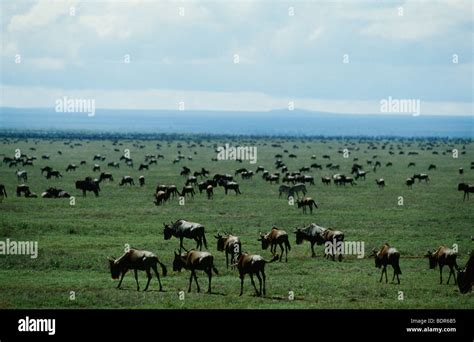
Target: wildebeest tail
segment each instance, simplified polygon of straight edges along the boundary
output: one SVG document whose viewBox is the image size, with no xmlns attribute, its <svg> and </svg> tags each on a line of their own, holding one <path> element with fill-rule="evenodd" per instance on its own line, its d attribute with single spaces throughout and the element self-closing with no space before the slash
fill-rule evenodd
<svg viewBox="0 0 474 342">
<path fill-rule="evenodd" d="M 394 261 L 393 266 L 395 274 L 401 275 L 402 273 L 402 272 L 399 265 L 399 257 L 398 255 Z"/>
<path fill-rule="evenodd" d="M 203 242 L 206 249 L 208 249 L 207 245 L 207 241 L 205 236 L 204 227 L 203 230 L 203 236 L 202 236 L 203 238 Z"/>
<path fill-rule="evenodd" d="M 285 244 L 289 251 L 290 249 L 291 251 L 291 247 L 290 244 L 289 239 L 286 239 L 285 242 Z"/>
<path fill-rule="evenodd" d="M 163 277 L 166 277 L 167 275 L 167 269 L 165 265 L 159 261 L 158 262 L 162 270 Z"/>
</svg>

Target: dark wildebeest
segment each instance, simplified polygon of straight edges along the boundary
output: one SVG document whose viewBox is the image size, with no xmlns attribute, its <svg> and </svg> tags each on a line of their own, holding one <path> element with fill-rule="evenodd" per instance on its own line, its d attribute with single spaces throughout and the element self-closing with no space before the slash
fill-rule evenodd
<svg viewBox="0 0 474 342">
<path fill-rule="evenodd" d="M 126 184 L 131 185 L 129 186 L 134 185 L 135 185 L 133 178 L 130 176 L 124 176 L 119 184 L 121 186 L 125 185 Z"/>
<path fill-rule="evenodd" d="M 312 257 L 316 257 L 316 254 L 314 250 L 314 244 L 321 245 L 327 242 L 336 243 L 344 241 L 344 234 L 340 231 L 322 227 L 315 224 L 316 223 L 311 223 L 308 227 L 304 228 L 297 228 L 294 232 L 296 235 L 296 244 L 298 245 L 302 244 L 305 240 L 309 241 L 311 245 Z M 328 259 L 330 255 L 334 261 L 335 259 L 335 254 L 327 254 L 325 247 L 324 256 Z M 342 256 L 343 255 L 339 254 L 338 260 L 342 262 Z"/>
<path fill-rule="evenodd" d="M 17 196 L 20 197 L 23 192 L 25 195 L 25 197 L 27 193 L 31 193 L 29 186 L 25 185 L 26 184 L 22 184 L 17 186 L 16 191 Z"/>
<path fill-rule="evenodd" d="M 464 269 L 458 269 L 457 278 L 458 282 L 458 286 L 461 293 L 464 294 L 472 291 L 472 287 L 474 283 L 474 252 L 472 251 L 471 251 L 469 260 L 468 261 Z"/>
<path fill-rule="evenodd" d="M 155 194 L 155 200 L 154 202 L 157 206 L 163 203 L 168 199 L 167 195 L 165 191 L 157 191 Z"/>
<path fill-rule="evenodd" d="M 414 179 L 412 177 L 408 177 L 406 180 L 406 182 L 405 182 L 408 187 L 411 188 L 412 188 L 412 186 L 414 183 Z"/>
<path fill-rule="evenodd" d="M 62 177 L 62 176 L 58 170 L 52 170 L 47 172 L 46 178 L 49 179 L 52 177 L 53 177 L 57 178 Z"/>
<path fill-rule="evenodd" d="M 0 196 L 3 200 L 4 197 L 7 198 L 7 194 L 5 186 L 2 184 L 0 184 Z"/>
<path fill-rule="evenodd" d="M 83 196 L 86 196 L 86 191 L 90 191 L 94 192 L 95 196 L 98 197 L 99 195 L 100 188 L 99 184 L 93 181 L 91 177 L 86 177 L 86 179 L 84 180 L 80 180 L 75 182 L 76 189 L 82 190 L 83 192 Z"/>
<path fill-rule="evenodd" d="M 297 200 L 297 204 L 298 208 L 303 208 L 303 213 L 306 213 L 306 206 L 309 206 L 310 212 L 312 215 L 312 210 L 313 205 L 317 210 L 318 207 L 316 203 L 311 197 L 306 197 L 306 196 L 301 200 Z"/>
<path fill-rule="evenodd" d="M 228 190 L 234 190 L 236 195 L 241 194 L 239 187 L 239 184 L 235 182 L 229 181 L 224 181 L 221 185 L 223 186 L 225 190 L 225 194 L 227 195 L 228 194 Z"/>
<path fill-rule="evenodd" d="M 66 169 L 66 172 L 72 171 L 76 171 L 77 166 L 74 164 L 69 164 Z"/>
<path fill-rule="evenodd" d="M 187 252 L 179 254 L 175 252 L 175 257 L 173 263 L 173 271 L 181 271 L 182 268 L 184 268 L 191 271 L 191 276 L 190 276 L 188 292 L 191 292 L 192 279 L 194 277 L 197 287 L 197 292 L 200 293 L 200 288 L 198 283 L 196 274 L 196 270 L 201 270 L 205 272 L 208 276 L 209 282 L 208 291 L 206 292 L 211 293 L 211 289 L 212 271 L 218 276 L 218 272 L 214 264 L 214 258 L 211 253 L 207 252 L 203 252 L 192 250 Z"/>
<path fill-rule="evenodd" d="M 187 186 L 191 184 L 193 185 L 197 184 L 197 178 L 194 176 L 190 176 L 186 181 L 185 185 Z"/>
<path fill-rule="evenodd" d="M 412 162 L 411 161 L 408 165 L 408 167 L 412 167 L 416 166 L 416 163 Z"/>
<path fill-rule="evenodd" d="M 385 183 L 384 179 L 382 178 L 378 179 L 375 180 L 377 185 L 378 185 L 379 188 L 384 188 L 386 184 Z"/>
<path fill-rule="evenodd" d="M 231 257 L 230 261 L 232 265 L 235 261 L 235 256 L 240 257 L 241 253 L 241 242 L 239 237 L 229 234 L 221 235 L 219 234 L 214 237 L 217 239 L 217 250 L 225 252 L 226 260 L 226 267 L 229 268 L 229 253 Z"/>
<path fill-rule="evenodd" d="M 266 169 L 262 166 L 258 166 L 256 170 L 256 173 L 259 173 L 261 170 L 262 172 Z"/>
<path fill-rule="evenodd" d="M 17 170 L 16 172 L 17 180 L 19 181 L 23 180 L 21 181 L 27 182 L 28 178 L 27 175 L 27 171 L 23 170 Z"/>
<path fill-rule="evenodd" d="M 208 185 L 206 189 L 207 197 L 209 200 L 213 198 L 213 187 L 212 185 Z"/>
<path fill-rule="evenodd" d="M 264 260 L 260 255 L 251 254 L 247 253 L 242 253 L 239 258 L 236 264 L 231 265 L 237 267 L 239 271 L 239 275 L 241 282 L 241 286 L 240 297 L 243 293 L 243 286 L 245 274 L 249 274 L 250 276 L 251 282 L 255 289 L 257 296 L 266 295 L 265 284 L 266 278 L 264 270 L 265 268 L 265 264 L 270 263 L 278 259 L 277 255 L 273 256 L 272 260 L 268 261 Z M 260 292 L 256 286 L 252 275 L 256 275 L 259 281 L 259 286 Z M 261 287 L 263 282 L 263 288 Z"/>
<path fill-rule="evenodd" d="M 456 261 L 457 257 L 457 253 L 454 250 L 444 246 L 440 246 L 434 253 L 430 249 L 425 256 L 429 259 L 429 265 L 430 269 L 435 269 L 437 265 L 439 265 L 440 273 L 440 284 L 442 284 L 442 268 L 446 265 L 450 268 L 450 272 L 447 283 L 448 285 L 452 274 L 454 278 L 454 282 L 456 285 L 456 277 L 454 269 L 458 270 L 458 266 Z"/>
<path fill-rule="evenodd" d="M 41 171 L 42 176 L 44 173 L 47 173 L 53 170 L 51 167 L 47 166 L 44 167 L 40 169 Z"/>
<path fill-rule="evenodd" d="M 145 169 L 147 170 L 149 169 L 149 165 L 147 164 L 140 164 L 138 170 L 139 171 L 141 171 Z"/>
<path fill-rule="evenodd" d="M 412 178 L 414 179 L 418 179 L 419 182 L 421 182 L 421 180 L 424 180 L 426 183 L 430 181 L 430 179 L 428 175 L 426 174 L 420 173 L 422 174 L 414 174 Z"/>
<path fill-rule="evenodd" d="M 288 197 L 290 196 L 289 193 L 291 189 L 291 187 L 287 185 L 281 185 L 279 188 L 279 198 L 281 198 L 282 193 L 286 193 L 288 196 Z"/>
<path fill-rule="evenodd" d="M 281 253 L 279 259 L 281 263 L 283 254 L 285 251 L 285 260 L 287 263 L 287 256 L 288 252 L 291 248 L 289 241 L 288 235 L 285 231 L 280 229 L 276 227 L 272 227 L 271 231 L 265 234 L 261 233 L 258 241 L 261 241 L 262 249 L 266 250 L 270 245 L 270 250 L 272 255 L 276 255 L 276 249 L 278 244 L 282 252 Z"/>
<path fill-rule="evenodd" d="M 100 166 L 101 165 L 95 164 L 94 165 L 92 171 L 95 172 L 99 172 L 101 171 Z"/>
<path fill-rule="evenodd" d="M 469 193 L 474 193 L 474 185 L 472 185 L 465 183 L 459 183 L 458 186 L 458 191 L 464 191 L 463 201 L 467 198 L 469 201 Z"/>
<path fill-rule="evenodd" d="M 166 190 L 165 190 L 168 197 L 169 198 L 176 198 L 174 197 L 179 196 L 179 193 L 177 189 L 176 185 L 171 185 L 167 186 Z"/>
<path fill-rule="evenodd" d="M 207 243 L 205 235 L 205 227 L 199 223 L 189 222 L 181 219 L 169 225 L 164 224 L 164 239 L 167 240 L 171 239 L 172 235 L 180 239 L 180 244 L 179 251 L 184 248 L 183 245 L 183 239 L 186 238 L 190 239 L 194 239 L 197 243 L 196 248 L 202 250 L 203 243 L 207 250 Z"/>
<path fill-rule="evenodd" d="M 432 164 L 430 164 L 428 168 L 428 170 L 431 170 L 436 169 L 436 165 Z"/>
<path fill-rule="evenodd" d="M 106 180 L 108 181 L 112 181 L 114 180 L 112 174 L 107 172 L 102 172 L 100 175 L 99 179 L 99 183 Z"/>
<path fill-rule="evenodd" d="M 162 291 L 162 286 L 157 268 L 158 263 L 161 267 L 164 278 L 167 274 L 167 270 L 165 265 L 159 261 L 158 257 L 152 252 L 130 248 L 127 252 L 118 259 L 113 258 L 109 258 L 109 263 L 111 274 L 113 279 L 118 279 L 120 276 L 120 280 L 117 288 L 120 288 L 123 279 L 128 270 L 134 270 L 134 273 L 137 285 L 137 291 L 139 291 L 138 274 L 137 270 L 144 270 L 147 274 L 148 280 L 144 291 L 147 291 L 150 282 L 152 278 L 150 270 L 153 270 L 158 280 L 160 286 L 159 290 Z"/>
<path fill-rule="evenodd" d="M 121 165 L 117 162 L 109 162 L 107 165 L 107 166 L 112 167 L 119 168 L 120 166 Z"/>
<path fill-rule="evenodd" d="M 306 195 L 307 191 L 306 187 L 304 183 L 298 183 L 293 186 L 291 186 L 290 191 L 289 189 L 288 195 L 294 197 L 295 192 L 296 194 L 299 199 L 299 192 L 302 192 L 304 197 Z"/>
<path fill-rule="evenodd" d="M 138 180 L 139 180 L 139 184 L 141 187 L 145 185 L 145 177 L 142 175 L 141 175 Z"/>
<path fill-rule="evenodd" d="M 186 194 L 190 194 L 191 198 L 195 198 L 194 197 L 195 192 L 193 186 L 187 185 L 189 186 L 184 186 L 180 195 L 180 196 L 185 197 L 186 197 Z"/>
<path fill-rule="evenodd" d="M 399 277 L 402 273 L 399 265 L 400 253 L 396 249 L 392 247 L 386 242 L 379 251 L 373 249 L 371 256 L 375 257 L 375 267 L 379 268 L 383 267 L 381 275 L 379 282 L 382 282 L 383 275 L 385 272 L 386 283 L 388 282 L 387 273 L 387 265 L 392 265 L 394 270 L 394 274 L 392 280 L 393 283 L 396 275 L 397 279 L 399 285 L 400 281 Z"/>
<path fill-rule="evenodd" d="M 331 178 L 327 176 L 321 178 L 323 184 L 328 185 L 330 185 L 331 181 Z"/>
</svg>

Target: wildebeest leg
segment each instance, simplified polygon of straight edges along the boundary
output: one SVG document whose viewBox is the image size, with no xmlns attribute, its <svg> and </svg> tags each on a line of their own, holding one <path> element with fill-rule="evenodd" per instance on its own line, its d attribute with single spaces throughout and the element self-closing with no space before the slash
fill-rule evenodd
<svg viewBox="0 0 474 342">
<path fill-rule="evenodd" d="M 283 244 L 281 243 L 279 244 L 281 251 L 279 262 L 280 260 L 280 262 L 282 261 L 282 257 L 284 252 Z M 286 260 L 287 262 L 287 259 Z"/>
<path fill-rule="evenodd" d="M 388 267 L 384 266 L 385 277 L 386 279 L 386 283 L 388 283 L 387 268 Z"/>
<path fill-rule="evenodd" d="M 259 284 L 260 294 L 262 294 L 262 280 L 260 276 L 259 272 L 256 272 L 256 275 L 259 281 Z"/>
<path fill-rule="evenodd" d="M 379 282 L 382 282 L 384 272 L 385 266 L 382 270 L 381 275 Z"/>
<path fill-rule="evenodd" d="M 225 253 L 226 257 L 226 267 L 228 270 L 229 265 L 228 254 L 227 249 Z"/>
<path fill-rule="evenodd" d="M 208 290 L 208 291 L 206 292 L 211 293 L 211 285 L 212 275 L 212 271 L 210 267 L 209 268 L 205 270 L 205 271 L 208 276 L 209 281 Z"/>
<path fill-rule="evenodd" d="M 195 271 L 193 271 L 194 277 L 197 287 L 197 291 L 199 294 L 200 290 L 200 289 L 197 278 L 197 275 Z"/>
<path fill-rule="evenodd" d="M 191 271 L 191 273 L 189 281 L 189 285 L 188 292 L 191 292 L 191 288 L 193 276 L 194 271 Z"/>
<path fill-rule="evenodd" d="M 316 257 L 316 254 L 314 250 L 314 246 L 315 242 L 313 241 L 312 240 L 311 245 L 312 257 Z"/>
<path fill-rule="evenodd" d="M 396 275 L 395 268 L 394 270 L 394 274 L 393 275 L 392 281 L 393 283 Z"/>
<path fill-rule="evenodd" d="M 243 292 L 244 276 L 243 274 L 240 275 L 241 283 L 241 288 L 240 295 L 238 296 L 242 296 Z"/>
<path fill-rule="evenodd" d="M 87 190 L 83 189 L 83 197 L 87 196 L 86 195 L 86 191 Z"/>
<path fill-rule="evenodd" d="M 310 210 L 310 214 L 312 214 L 312 209 L 313 211 L 312 206 L 312 205 L 311 202 L 309 206 Z"/>
<path fill-rule="evenodd" d="M 147 291 L 149 285 L 152 278 L 152 276 L 149 268 L 146 269 L 147 278 L 148 278 L 146 286 L 144 290 L 145 291 Z"/>
<path fill-rule="evenodd" d="M 152 268 L 158 280 L 160 288 L 159 290 L 162 291 L 162 285 L 161 283 L 159 274 L 157 270 L 156 265 L 152 266 Z"/>
<path fill-rule="evenodd" d="M 257 296 L 260 296 L 260 294 L 256 287 L 253 277 L 253 274 L 251 273 L 249 273 L 251 280 L 251 282 L 256 292 Z"/>
<path fill-rule="evenodd" d="M 453 268 L 454 267 L 450 266 L 449 265 L 450 271 L 447 283 L 448 285 L 452 274 L 454 274 L 453 269 Z"/>
<path fill-rule="evenodd" d="M 118 285 L 117 288 L 120 288 L 122 281 L 126 273 L 126 272 L 125 270 L 122 274 Z"/>
<path fill-rule="evenodd" d="M 139 291 L 138 275 L 138 273 L 137 269 L 134 269 L 134 275 L 136 280 L 137 286 L 137 291 Z"/>
<path fill-rule="evenodd" d="M 440 273 L 440 284 L 442 284 L 442 270 L 444 265 L 439 265 Z"/>
<path fill-rule="evenodd" d="M 202 248 L 202 238 L 200 237 L 196 237 L 195 240 L 197 242 L 196 249 L 200 248 L 199 249 L 201 252 Z"/>
<path fill-rule="evenodd" d="M 179 251 L 181 254 L 181 250 L 185 247 L 183 247 L 183 238 L 181 235 L 180 240 L 180 247 Z"/>
<path fill-rule="evenodd" d="M 263 296 L 267 295 L 266 294 L 266 291 L 265 286 L 266 278 L 265 274 L 264 269 L 261 270 L 263 281 Z"/>
</svg>

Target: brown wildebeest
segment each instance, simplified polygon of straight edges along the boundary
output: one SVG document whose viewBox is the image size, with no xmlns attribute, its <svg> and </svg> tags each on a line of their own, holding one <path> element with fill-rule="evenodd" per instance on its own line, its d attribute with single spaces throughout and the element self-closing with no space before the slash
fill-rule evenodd
<svg viewBox="0 0 474 342">
<path fill-rule="evenodd" d="M 0 196 L 3 200 L 4 196 L 6 198 L 8 197 L 7 194 L 5 186 L 2 184 L 0 184 Z"/>
<path fill-rule="evenodd" d="M 219 234 L 214 237 L 217 239 L 217 251 L 225 251 L 226 261 L 226 267 L 229 268 L 229 259 L 228 257 L 230 253 L 231 259 L 230 261 L 232 265 L 235 261 L 235 256 L 240 257 L 241 251 L 241 242 L 239 237 L 229 234 L 221 235 Z"/>
<path fill-rule="evenodd" d="M 469 259 L 464 269 L 458 269 L 457 278 L 458 282 L 458 286 L 461 293 L 464 294 L 472 291 L 472 289 L 474 282 L 474 251 L 471 251 Z"/>
<path fill-rule="evenodd" d="M 469 184 L 465 183 L 459 183 L 458 186 L 458 191 L 464 191 L 463 201 L 467 198 L 469 201 L 469 193 L 474 193 L 474 185 Z"/>
<path fill-rule="evenodd" d="M 130 176 L 124 176 L 119 184 L 121 186 L 125 185 L 126 184 L 131 185 L 129 186 L 134 185 L 135 185 L 133 178 Z"/>
<path fill-rule="evenodd" d="M 378 185 L 379 188 L 384 188 L 386 184 L 385 183 L 384 179 L 382 178 L 378 179 L 375 180 L 377 185 Z"/>
<path fill-rule="evenodd" d="M 297 204 L 298 208 L 303 208 L 303 213 L 306 213 L 306 206 L 309 206 L 310 212 L 312 215 L 312 210 L 313 205 L 317 210 L 318 207 L 316 203 L 311 197 L 306 197 L 306 196 L 301 200 L 297 200 Z"/>
<path fill-rule="evenodd" d="M 302 244 L 305 240 L 309 241 L 311 245 L 312 257 L 316 257 L 314 249 L 314 244 L 322 245 L 329 241 L 330 243 L 344 242 L 344 234 L 340 231 L 322 227 L 312 222 L 308 227 L 304 228 L 297 228 L 294 232 L 296 235 L 296 244 L 298 245 Z M 327 258 L 332 255 L 332 260 L 335 260 L 335 254 L 326 254 L 326 248 L 323 255 Z M 339 254 L 339 261 L 342 261 L 342 256 L 343 255 Z"/>
<path fill-rule="evenodd" d="M 383 267 L 381 275 L 379 282 L 382 282 L 383 275 L 385 272 L 386 283 L 388 282 L 387 273 L 387 265 L 391 265 L 394 270 L 394 274 L 392 280 L 393 283 L 396 275 L 397 279 L 399 285 L 400 281 L 399 277 L 402 273 L 399 265 L 400 253 L 396 249 L 392 247 L 386 242 L 379 251 L 374 248 L 370 257 L 375 257 L 375 267 L 379 268 Z"/>
<path fill-rule="evenodd" d="M 195 198 L 194 197 L 195 192 L 193 186 L 189 186 L 184 186 L 180 195 L 180 196 L 185 197 L 186 197 L 186 194 L 190 194 L 191 198 Z"/>
<path fill-rule="evenodd" d="M 453 276 L 455 285 L 457 283 L 455 274 L 454 269 L 458 270 L 458 266 L 456 260 L 457 254 L 454 250 L 444 246 L 440 246 L 434 253 L 430 249 L 425 256 L 429 259 L 429 265 L 430 269 L 435 269 L 437 265 L 439 265 L 440 273 L 440 284 L 442 284 L 442 268 L 446 265 L 450 268 L 450 272 L 447 283 L 448 285 L 452 274 Z"/>
<path fill-rule="evenodd" d="M 193 239 L 197 242 L 196 249 L 198 248 L 202 250 L 203 243 L 207 250 L 207 243 L 205 235 L 205 227 L 199 223 L 189 222 L 181 219 L 169 225 L 164 224 L 164 239 L 167 240 L 171 239 L 172 235 L 180 239 L 180 245 L 179 250 L 181 253 L 181 249 L 184 249 L 183 242 L 183 238 Z"/>
<path fill-rule="evenodd" d="M 191 271 L 191 276 L 190 276 L 188 292 L 191 292 L 192 279 L 194 277 L 197 287 L 197 292 L 200 293 L 200 288 L 198 283 L 196 274 L 196 270 L 202 270 L 208 275 L 209 283 L 207 292 L 211 294 L 211 290 L 212 270 L 218 276 L 218 271 L 214 265 L 214 258 L 211 253 L 192 250 L 190 251 L 179 254 L 175 252 L 175 257 L 173 263 L 173 271 L 179 271 L 183 268 Z"/>
<path fill-rule="evenodd" d="M 260 237 L 257 241 L 261 241 L 262 249 L 266 250 L 270 245 L 270 250 L 272 255 L 276 255 L 276 248 L 278 244 L 281 250 L 281 253 L 279 259 L 281 263 L 284 251 L 286 255 L 285 261 L 287 262 L 287 256 L 288 252 L 291 248 L 289 241 L 288 235 L 285 231 L 280 229 L 276 227 L 272 227 L 272 230 L 266 234 L 260 233 Z"/>
<path fill-rule="evenodd" d="M 141 187 L 145 185 L 145 177 L 142 175 L 141 175 L 138 180 L 139 180 L 139 184 Z"/>
<path fill-rule="evenodd" d="M 212 185 L 208 185 L 206 189 L 207 197 L 209 200 L 213 198 L 213 187 Z"/>
<path fill-rule="evenodd" d="M 152 277 L 150 269 L 154 271 L 159 283 L 159 290 L 162 291 L 162 286 L 157 268 L 158 263 L 161 267 L 164 278 L 167 274 L 167 270 L 165 265 L 159 261 L 158 257 L 152 252 L 131 248 L 123 254 L 119 259 L 109 258 L 109 263 L 111 274 L 113 279 L 118 279 L 120 276 L 120 280 L 117 288 L 120 288 L 123 279 L 128 270 L 134 270 L 134 273 L 137 285 L 137 291 L 139 291 L 138 274 L 137 270 L 144 270 L 147 274 L 148 280 L 144 291 L 147 291 L 150 282 Z"/>
<path fill-rule="evenodd" d="M 260 255 L 251 254 L 247 253 L 242 253 L 239 258 L 236 264 L 231 266 L 237 266 L 239 271 L 239 275 L 241 282 L 241 289 L 239 297 L 243 295 L 243 286 L 245 274 L 249 274 L 252 284 L 255 289 L 257 296 L 265 296 L 266 294 L 265 284 L 266 280 L 265 271 L 265 265 L 274 261 L 278 259 L 277 255 L 273 256 L 272 260 L 268 261 L 264 260 Z M 260 292 L 256 286 L 252 275 L 256 275 L 259 281 L 259 286 Z M 263 288 L 261 287 L 263 282 Z"/>
</svg>

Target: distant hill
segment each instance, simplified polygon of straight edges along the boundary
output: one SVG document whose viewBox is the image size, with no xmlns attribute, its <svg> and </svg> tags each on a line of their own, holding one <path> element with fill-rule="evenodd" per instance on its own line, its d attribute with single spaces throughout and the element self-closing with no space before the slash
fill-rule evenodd
<svg viewBox="0 0 474 342">
<path fill-rule="evenodd" d="M 299 110 L 278 110 L 266 112 L 240 112 L 145 110 L 125 110 L 97 109 L 94 117 L 88 117 L 86 113 L 58 113 L 51 109 L 27 109 L 2 107 L 0 111 L 0 129 L 37 130 L 77 130 L 156 133 L 192 133 L 273 135 L 312 136 L 316 135 L 333 136 L 371 136 L 430 137 L 474 138 L 474 124 L 473 117 L 459 116 L 421 116 L 415 117 L 408 115 L 362 115 L 321 113 Z"/>
</svg>

